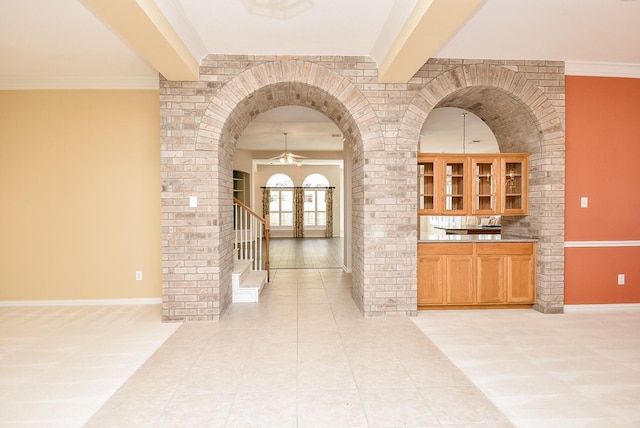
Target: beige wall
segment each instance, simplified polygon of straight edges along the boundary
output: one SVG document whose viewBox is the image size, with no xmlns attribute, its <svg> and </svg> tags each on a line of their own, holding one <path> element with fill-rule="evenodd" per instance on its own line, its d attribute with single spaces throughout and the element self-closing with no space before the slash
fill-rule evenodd
<svg viewBox="0 0 640 428">
<path fill-rule="evenodd" d="M 70 91 L 0 91 L 0 301 L 33 300 L 156 298 L 161 296 L 161 262 L 159 132 L 159 91 Z M 143 270 L 143 281 L 135 281 L 136 270 Z"/>
</svg>

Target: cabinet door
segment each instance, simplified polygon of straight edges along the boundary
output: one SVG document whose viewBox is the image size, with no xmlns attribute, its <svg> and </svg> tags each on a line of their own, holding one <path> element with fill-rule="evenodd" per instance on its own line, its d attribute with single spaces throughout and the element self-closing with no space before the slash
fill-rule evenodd
<svg viewBox="0 0 640 428">
<path fill-rule="evenodd" d="M 442 158 L 441 174 L 443 186 L 442 191 L 442 208 L 441 210 L 444 215 L 465 215 L 469 213 L 468 202 L 468 162 L 466 157 L 455 157 L 453 158 Z"/>
<path fill-rule="evenodd" d="M 439 165 L 435 157 L 418 156 L 418 215 L 431 215 L 438 214 L 439 204 L 439 194 L 438 185 Z"/>
<path fill-rule="evenodd" d="M 497 190 L 500 182 L 499 169 L 500 164 L 494 156 L 480 159 L 472 159 L 472 200 L 471 213 L 475 215 L 494 215 L 499 213 L 499 200 Z"/>
<path fill-rule="evenodd" d="M 535 303 L 535 255 L 517 255 L 507 256 L 507 303 Z"/>
<path fill-rule="evenodd" d="M 501 157 L 501 183 L 500 190 L 502 193 L 502 211 L 503 215 L 522 215 L 528 213 L 528 202 L 527 198 L 528 180 L 528 168 L 527 157 L 522 154 L 517 156 L 507 156 Z"/>
<path fill-rule="evenodd" d="M 444 276 L 445 263 L 444 256 L 430 255 L 419 255 L 418 260 L 418 305 L 439 304 L 444 304 L 444 287 L 445 283 Z"/>
<path fill-rule="evenodd" d="M 506 299 L 505 293 L 506 277 L 505 273 L 506 269 L 506 257 L 499 255 L 486 255 L 477 257 L 477 295 L 476 293 L 477 303 L 481 304 L 498 303 L 504 303 Z"/>
<path fill-rule="evenodd" d="M 450 255 L 446 257 L 446 267 L 445 276 L 447 296 L 446 304 L 465 305 L 473 304 L 475 299 L 475 284 L 473 262 L 473 255 Z"/>
</svg>

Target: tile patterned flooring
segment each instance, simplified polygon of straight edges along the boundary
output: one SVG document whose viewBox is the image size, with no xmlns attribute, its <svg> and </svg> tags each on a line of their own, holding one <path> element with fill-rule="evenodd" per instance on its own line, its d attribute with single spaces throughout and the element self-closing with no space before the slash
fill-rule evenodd
<svg viewBox="0 0 640 428">
<path fill-rule="evenodd" d="M 155 351 L 178 328 L 180 324 L 162 324 L 160 305 L 127 306 L 0 307 L 0 427 L 81 427 Z"/>
<path fill-rule="evenodd" d="M 159 306 L 65 307 L 0 307 L 0 427 L 479 427 L 640 427 L 640 312 L 637 308 L 570 311 L 563 315 L 543 315 L 531 310 L 445 311 L 421 312 L 417 318 L 363 318 L 350 297 L 350 276 L 337 269 L 278 269 L 258 304 L 234 304 L 219 323 L 162 324 Z"/>
<path fill-rule="evenodd" d="M 270 263 L 272 269 L 293 269 L 316 268 L 342 268 L 344 264 L 344 239 L 340 237 L 332 238 L 305 238 L 301 239 L 289 238 L 275 238 L 270 240 Z"/>
<path fill-rule="evenodd" d="M 461 370 L 516 426 L 526 428 L 549 427 L 618 427 L 623 428 L 640 427 L 640 305 L 620 305 L 614 308 L 581 306 L 567 307 L 563 315 L 545 315 L 532 310 L 442 311 L 421 312 L 413 321 Z"/>
</svg>

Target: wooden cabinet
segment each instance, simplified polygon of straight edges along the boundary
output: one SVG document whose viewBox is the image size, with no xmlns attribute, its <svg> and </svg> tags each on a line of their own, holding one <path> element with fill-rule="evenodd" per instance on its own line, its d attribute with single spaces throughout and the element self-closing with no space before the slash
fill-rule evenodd
<svg viewBox="0 0 640 428">
<path fill-rule="evenodd" d="M 535 301 L 535 242 L 475 242 L 461 243 L 418 243 L 418 309 L 444 307 L 456 307 L 531 306 Z"/>
<path fill-rule="evenodd" d="M 473 197 L 471 210 L 471 214 L 476 215 L 495 215 L 500 212 L 499 205 L 498 191 L 500 180 L 498 173 L 500 164 L 498 159 L 494 158 L 472 158 L 473 187 L 472 192 Z"/>
<path fill-rule="evenodd" d="M 468 159 L 460 157 L 447 158 L 440 159 L 442 171 L 440 179 L 442 204 L 441 209 L 443 215 L 464 215 L 469 212 L 468 203 L 468 190 L 469 184 L 468 175 Z"/>
<path fill-rule="evenodd" d="M 418 192 L 419 194 L 418 209 L 419 214 L 423 215 L 436 214 L 439 210 L 439 204 L 437 200 L 439 194 L 436 190 L 437 183 L 439 183 L 439 166 L 436 158 L 423 156 L 420 156 L 418 163 Z"/>
<path fill-rule="evenodd" d="M 527 215 L 528 166 L 526 154 L 477 154 L 473 155 L 459 154 L 442 155 L 430 154 L 418 154 L 419 197 L 418 206 L 418 215 Z"/>
<path fill-rule="evenodd" d="M 527 158 L 522 156 L 506 156 L 501 158 L 501 183 L 500 187 L 502 192 L 502 211 L 504 215 L 522 215 L 527 213 L 528 209 L 528 200 L 527 196 L 528 182 L 528 169 Z"/>
<path fill-rule="evenodd" d="M 430 255 L 424 255 L 418 254 L 418 282 L 420 285 L 418 288 L 418 305 L 440 305 L 444 304 L 444 275 L 446 263 L 446 256 Z"/>
</svg>

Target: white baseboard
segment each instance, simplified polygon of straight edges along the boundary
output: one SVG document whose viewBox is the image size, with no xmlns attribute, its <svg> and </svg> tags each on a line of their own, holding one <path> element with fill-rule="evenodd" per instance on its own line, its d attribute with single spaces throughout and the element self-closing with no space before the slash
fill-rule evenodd
<svg viewBox="0 0 640 428">
<path fill-rule="evenodd" d="M 578 304 L 564 305 L 565 312 L 583 311 L 598 310 L 640 310 L 640 303 L 622 303 L 618 304 Z"/>
<path fill-rule="evenodd" d="M 98 306 L 121 305 L 139 305 L 162 304 L 162 298 L 132 298 L 130 299 L 89 299 L 85 300 L 81 299 L 75 300 L 28 300 L 6 301 L 0 301 L 0 307 L 36 306 Z"/>
</svg>

